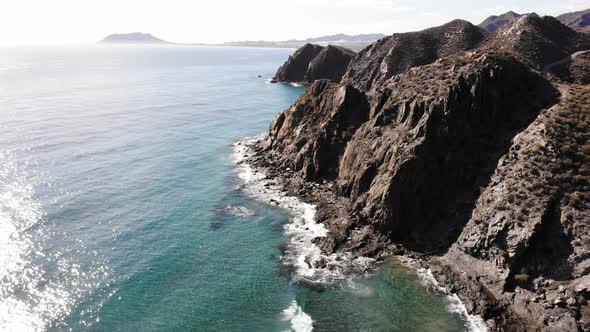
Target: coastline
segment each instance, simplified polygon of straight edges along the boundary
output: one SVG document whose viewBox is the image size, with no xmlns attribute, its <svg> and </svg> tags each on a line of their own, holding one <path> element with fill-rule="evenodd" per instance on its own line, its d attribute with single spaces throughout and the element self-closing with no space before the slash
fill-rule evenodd
<svg viewBox="0 0 590 332">
<path fill-rule="evenodd" d="M 302 282 L 311 287 L 327 286 L 355 275 L 367 275 L 376 268 L 378 264 L 387 260 L 397 260 L 404 267 L 415 272 L 424 288 L 447 299 L 448 305 L 447 310 L 461 318 L 468 331 L 479 332 L 488 331 L 490 327 L 473 307 L 470 303 L 480 298 L 463 299 L 455 292 L 456 288 L 452 280 L 439 268 L 431 269 L 430 257 L 412 252 L 391 244 L 367 228 L 354 230 L 351 236 L 346 237 L 351 211 L 348 200 L 338 195 L 332 182 L 315 183 L 307 181 L 289 168 L 283 166 L 261 146 L 267 135 L 263 134 L 253 137 L 245 138 L 234 144 L 234 161 L 239 168 L 238 175 L 243 181 L 242 189 L 255 198 L 266 203 L 288 209 L 293 216 L 293 221 L 285 226 L 285 232 L 290 238 L 285 254 L 281 259 L 285 265 L 293 269 L 292 279 L 296 282 Z M 311 324 L 300 330 L 295 328 L 301 321 L 299 315 L 306 315 L 304 321 L 314 322 L 294 302 L 289 308 L 284 310 L 285 316 L 289 318 L 295 331 L 310 331 Z M 299 318 L 293 318 L 292 312 L 297 312 Z"/>
</svg>

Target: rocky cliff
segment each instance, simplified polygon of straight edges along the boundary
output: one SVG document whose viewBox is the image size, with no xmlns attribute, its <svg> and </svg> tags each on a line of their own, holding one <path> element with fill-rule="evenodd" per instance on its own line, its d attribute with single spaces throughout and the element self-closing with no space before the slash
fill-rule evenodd
<svg viewBox="0 0 590 332">
<path fill-rule="evenodd" d="M 356 53 L 343 47 L 329 45 L 325 47 L 308 43 L 300 48 L 279 68 L 272 81 L 275 82 L 284 82 L 304 84 L 309 84 L 319 79 L 325 79 L 335 81 L 340 81 L 350 62 Z"/>
<path fill-rule="evenodd" d="M 289 191 L 319 205 L 318 221 L 325 223 L 331 235 L 317 240 L 325 251 L 345 251 L 354 255 L 399 254 L 413 256 L 436 272 L 441 282 L 465 301 L 469 310 L 484 317 L 492 329 L 511 330 L 588 330 L 590 321 L 590 229 L 590 87 L 586 85 L 583 67 L 588 39 L 552 18 L 525 15 L 490 35 L 464 21 L 455 21 L 443 26 L 414 33 L 393 35 L 366 48 L 351 62 L 341 82 L 316 81 L 295 104 L 274 118 L 267 138 L 257 146 L 256 164 L 270 167 L 270 174 L 279 178 Z M 552 69 L 568 66 L 564 76 Z"/>
<path fill-rule="evenodd" d="M 317 80 L 322 79 L 330 80 L 336 82 L 340 81 L 346 70 L 349 64 L 356 54 L 354 51 L 338 46 L 328 45 L 311 61 L 305 75 L 304 81 L 307 83 L 312 83 Z"/>
</svg>

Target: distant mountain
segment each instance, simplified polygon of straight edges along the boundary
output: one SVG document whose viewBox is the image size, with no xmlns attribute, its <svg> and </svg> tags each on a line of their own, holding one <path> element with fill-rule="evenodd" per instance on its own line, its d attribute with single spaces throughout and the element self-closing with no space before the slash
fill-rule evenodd
<svg viewBox="0 0 590 332">
<path fill-rule="evenodd" d="M 283 41 L 245 41 L 227 42 L 222 45 L 227 46 L 236 46 L 259 47 L 269 47 L 292 48 L 299 48 L 304 45 L 310 43 L 327 46 L 328 44 L 342 46 L 354 50 L 359 50 L 386 36 L 383 34 L 365 34 L 355 35 L 337 34 L 335 35 L 330 35 L 305 39 L 301 40 L 294 39 Z"/>
<path fill-rule="evenodd" d="M 490 32 L 494 32 L 504 25 L 523 15 L 510 11 L 500 15 L 494 15 L 490 16 L 483 21 L 478 26 Z"/>
<path fill-rule="evenodd" d="M 556 17 L 559 20 L 565 25 L 573 29 L 578 30 L 583 30 L 587 31 L 590 26 L 590 9 L 586 9 L 586 10 L 563 14 Z"/>
<path fill-rule="evenodd" d="M 134 33 L 118 34 L 111 34 L 99 42 L 100 43 L 126 44 L 168 44 L 169 42 L 163 40 L 153 36 L 149 33 L 133 32 Z"/>
<path fill-rule="evenodd" d="M 330 35 L 318 37 L 310 38 L 302 40 L 289 40 L 285 43 L 314 43 L 318 44 L 329 43 L 344 43 L 367 42 L 373 42 L 386 36 L 387 35 L 381 34 L 363 34 L 355 35 L 338 34 L 334 35 Z"/>
</svg>

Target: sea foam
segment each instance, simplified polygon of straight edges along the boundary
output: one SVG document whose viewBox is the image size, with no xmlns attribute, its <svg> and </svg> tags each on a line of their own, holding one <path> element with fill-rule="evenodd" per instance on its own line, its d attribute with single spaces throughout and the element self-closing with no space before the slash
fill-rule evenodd
<svg viewBox="0 0 590 332">
<path fill-rule="evenodd" d="M 309 315 L 307 315 L 297 303 L 296 301 L 293 301 L 289 307 L 283 311 L 283 320 L 290 321 L 291 327 L 294 332 L 309 332 L 313 331 L 313 321 Z"/>
<path fill-rule="evenodd" d="M 479 316 L 469 314 L 465 306 L 456 294 L 450 294 L 444 287 L 440 286 L 438 282 L 433 275 L 431 269 L 419 269 L 417 272 L 423 286 L 436 292 L 446 296 L 448 311 L 460 317 L 466 324 L 465 328 L 470 331 L 475 332 L 485 332 L 489 330 L 484 320 Z"/>
<path fill-rule="evenodd" d="M 294 282 L 302 282 L 318 286 L 327 286 L 338 282 L 347 280 L 352 276 L 365 273 L 373 265 L 374 259 L 365 257 L 354 258 L 345 253 L 324 254 L 318 245 L 314 243 L 314 239 L 325 237 L 329 233 L 324 225 L 315 221 L 316 206 L 303 202 L 296 197 L 289 196 L 262 171 L 254 169 L 247 161 L 247 156 L 252 154 L 251 147 L 265 136 L 261 135 L 244 139 L 234 145 L 234 160 L 238 166 L 238 175 L 243 183 L 241 187 L 246 193 L 261 201 L 288 209 L 292 216 L 290 222 L 284 226 L 284 233 L 290 237 L 281 260 L 285 266 L 291 267 L 294 272 L 291 277 Z"/>
</svg>

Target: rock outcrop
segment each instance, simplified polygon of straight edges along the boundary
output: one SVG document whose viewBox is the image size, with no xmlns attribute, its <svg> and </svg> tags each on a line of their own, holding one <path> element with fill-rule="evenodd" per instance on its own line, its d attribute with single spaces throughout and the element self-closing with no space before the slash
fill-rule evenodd
<svg viewBox="0 0 590 332">
<path fill-rule="evenodd" d="M 489 32 L 494 32 L 506 24 L 509 23 L 522 16 L 521 14 L 516 13 L 512 11 L 509 11 L 505 13 L 500 15 L 493 15 L 488 17 L 481 23 L 478 26 L 485 30 Z"/>
<path fill-rule="evenodd" d="M 370 46 L 354 58 L 341 82 L 317 80 L 295 104 L 274 118 L 267 138 L 257 146 L 257 164 L 269 167 L 271 174 L 282 178 L 287 190 L 319 205 L 318 219 L 330 230 L 329 237 L 316 240 L 325 251 L 345 251 L 354 255 L 393 253 L 414 256 L 437 273 L 441 283 L 464 300 L 469 311 L 483 316 L 493 329 L 522 331 L 589 330 L 590 318 L 590 182 L 590 88 L 586 80 L 588 36 L 573 31 L 554 18 L 525 15 L 490 34 L 464 21 L 455 21 L 443 26 L 414 33 L 393 35 Z"/>
<path fill-rule="evenodd" d="M 328 45 L 311 61 L 305 75 L 304 82 L 310 84 L 317 80 L 322 79 L 330 80 L 334 82 L 339 82 L 344 74 L 349 64 L 356 54 L 354 51 L 338 46 Z"/>
<path fill-rule="evenodd" d="M 273 79 L 273 82 L 292 82 L 296 83 L 303 82 L 309 65 L 314 58 L 323 50 L 322 46 L 312 44 L 308 43 L 297 50 L 289 58 L 278 70 Z"/>
<path fill-rule="evenodd" d="M 282 82 L 304 84 L 310 84 L 319 79 L 325 79 L 335 81 L 340 81 L 350 62 L 356 53 L 343 47 L 329 45 L 325 47 L 308 43 L 297 50 L 278 70 L 272 82 Z"/>
</svg>

